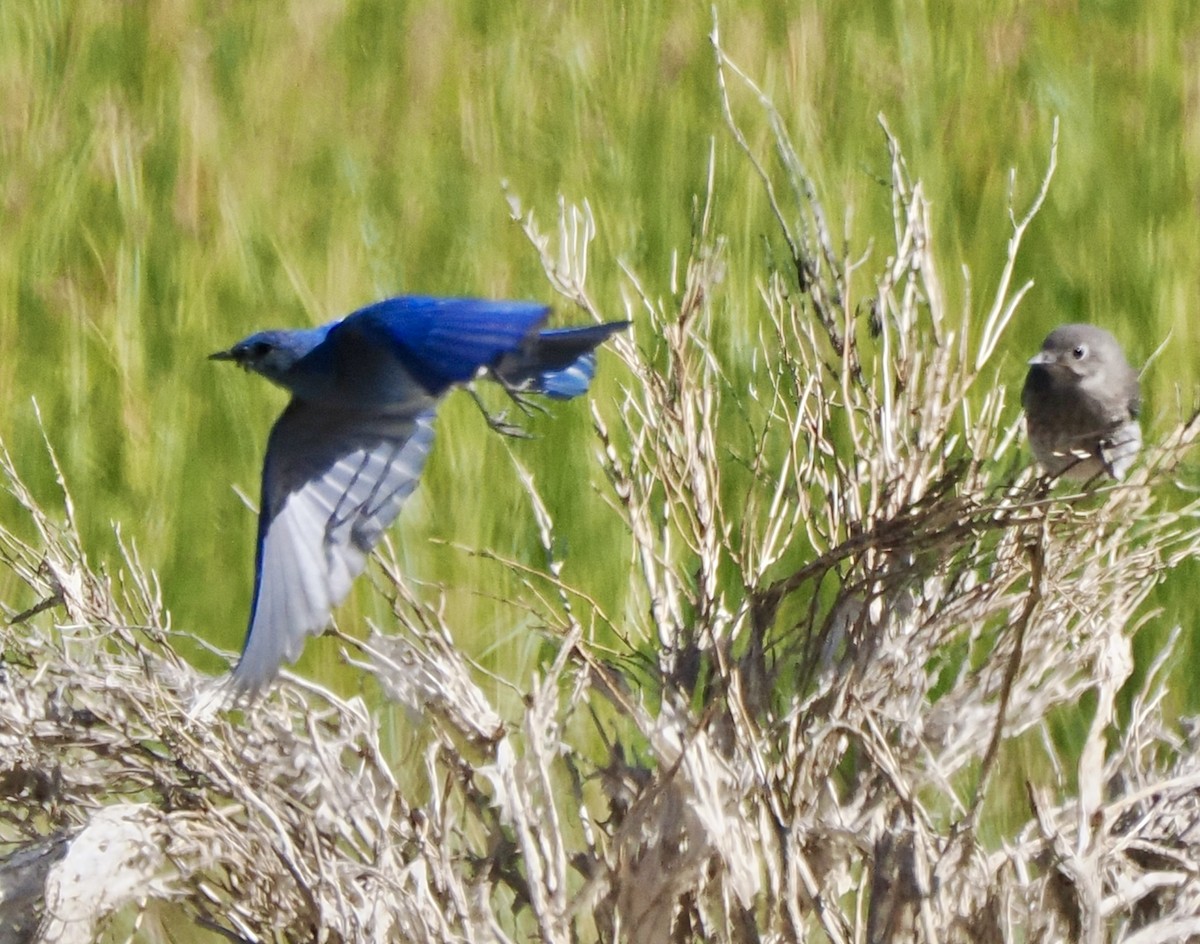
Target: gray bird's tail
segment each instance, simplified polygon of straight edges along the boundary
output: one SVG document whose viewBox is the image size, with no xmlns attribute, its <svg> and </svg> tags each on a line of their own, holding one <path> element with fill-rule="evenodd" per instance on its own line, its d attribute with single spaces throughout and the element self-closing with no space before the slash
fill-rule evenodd
<svg viewBox="0 0 1200 944">
<path fill-rule="evenodd" d="M 586 327 L 545 330 L 532 335 L 524 344 L 521 350 L 504 356 L 494 368 L 493 373 L 507 387 L 513 390 L 539 393 L 555 399 L 570 399 L 586 392 L 595 370 L 595 348 L 617 331 L 626 328 L 630 322 L 620 321 Z"/>
</svg>

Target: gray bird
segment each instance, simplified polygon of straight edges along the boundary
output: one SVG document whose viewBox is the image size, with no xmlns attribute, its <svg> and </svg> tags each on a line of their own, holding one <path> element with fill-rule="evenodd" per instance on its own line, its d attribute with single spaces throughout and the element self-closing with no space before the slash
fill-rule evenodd
<svg viewBox="0 0 1200 944">
<path fill-rule="evenodd" d="M 1137 417 L 1140 405 L 1138 374 L 1128 363 L 1120 345 L 1110 332 L 1089 324 L 1069 324 L 1058 327 L 1047 336 L 1039 353 L 1028 361 L 1029 369 L 1021 396 L 1031 449 L 1047 474 L 1086 481 L 1103 473 L 1119 480 L 1125 475 L 1143 444 Z"/>
</svg>

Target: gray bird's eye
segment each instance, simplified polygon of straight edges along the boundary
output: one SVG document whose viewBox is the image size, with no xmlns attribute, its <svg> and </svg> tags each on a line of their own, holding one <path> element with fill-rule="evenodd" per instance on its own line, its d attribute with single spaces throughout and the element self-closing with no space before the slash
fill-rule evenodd
<svg viewBox="0 0 1200 944">
<path fill-rule="evenodd" d="M 1079 345 L 1074 348 L 1072 352 L 1073 357 L 1077 360 L 1081 360 L 1087 355 L 1087 348 L 1083 345 Z"/>
</svg>

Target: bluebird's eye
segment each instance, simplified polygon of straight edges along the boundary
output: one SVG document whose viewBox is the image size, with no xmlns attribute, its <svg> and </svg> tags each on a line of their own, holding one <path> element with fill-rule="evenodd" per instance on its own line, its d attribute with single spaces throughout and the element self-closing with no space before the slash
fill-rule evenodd
<svg viewBox="0 0 1200 944">
<path fill-rule="evenodd" d="M 1087 347 L 1080 345 L 1074 348 L 1072 352 L 1073 357 L 1077 360 L 1081 360 L 1087 355 Z"/>
<path fill-rule="evenodd" d="M 262 341 L 258 341 L 248 346 L 246 352 L 249 357 L 254 360 L 259 360 L 265 357 L 271 350 L 271 346 L 268 342 Z"/>
</svg>

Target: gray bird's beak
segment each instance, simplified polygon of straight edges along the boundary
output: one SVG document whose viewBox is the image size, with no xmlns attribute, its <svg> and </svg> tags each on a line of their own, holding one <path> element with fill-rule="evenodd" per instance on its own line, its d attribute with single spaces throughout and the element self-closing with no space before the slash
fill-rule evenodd
<svg viewBox="0 0 1200 944">
<path fill-rule="evenodd" d="M 1057 359 L 1054 355 L 1046 351 L 1039 351 L 1036 355 L 1029 359 L 1027 363 L 1029 366 L 1048 365 L 1056 363 Z M 218 355 L 212 355 L 215 357 Z"/>
<path fill-rule="evenodd" d="M 208 360 L 228 361 L 232 361 L 237 359 L 232 349 L 228 350 L 216 352 L 208 356 Z"/>
</svg>

